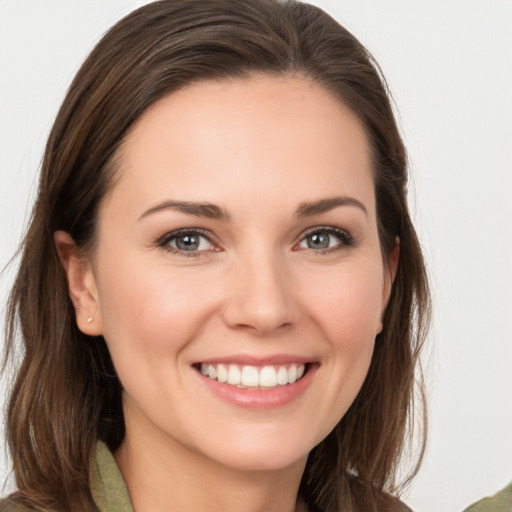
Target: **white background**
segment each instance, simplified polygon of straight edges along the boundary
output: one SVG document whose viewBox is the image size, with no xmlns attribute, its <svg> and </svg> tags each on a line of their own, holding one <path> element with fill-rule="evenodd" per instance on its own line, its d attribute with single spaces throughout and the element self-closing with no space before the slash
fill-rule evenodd
<svg viewBox="0 0 512 512">
<path fill-rule="evenodd" d="M 425 463 L 406 500 L 418 512 L 458 511 L 485 494 L 492 494 L 512 478 L 512 0 L 314 0 L 349 29 L 374 53 L 384 70 L 396 100 L 402 128 L 409 151 L 413 177 L 410 194 L 412 211 L 424 246 L 433 282 L 435 317 L 427 361 L 430 402 L 430 441 Z M 0 0 L 0 267 L 4 266 L 15 249 L 30 209 L 36 186 L 36 177 L 46 137 L 64 93 L 78 67 L 103 32 L 120 17 L 146 1 L 125 0 Z M 12 273 L 7 271 L 0 280 L 0 299 L 3 306 Z M 0 456 L 0 477 L 8 476 L 8 466 Z"/>
</svg>

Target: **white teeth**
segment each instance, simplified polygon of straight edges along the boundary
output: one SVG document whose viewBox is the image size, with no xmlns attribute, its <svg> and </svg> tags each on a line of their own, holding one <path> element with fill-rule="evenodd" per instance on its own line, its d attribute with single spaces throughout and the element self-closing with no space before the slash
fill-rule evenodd
<svg viewBox="0 0 512 512">
<path fill-rule="evenodd" d="M 251 388 L 270 388 L 292 384 L 301 378 L 305 372 L 305 364 L 296 364 L 273 366 L 269 365 L 262 367 L 258 367 L 249 365 L 223 364 L 206 364 L 202 363 L 200 367 L 201 373 L 205 376 L 222 383 L 226 383 L 235 386 Z"/>
<path fill-rule="evenodd" d="M 230 365 L 229 367 L 227 383 L 231 385 L 239 385 L 241 382 L 241 373 L 237 365 Z"/>
<path fill-rule="evenodd" d="M 297 366 L 294 364 L 292 364 L 289 369 L 288 372 L 288 381 L 290 384 L 295 382 L 297 379 Z"/>
<path fill-rule="evenodd" d="M 241 377 L 241 381 L 242 385 L 249 387 L 259 387 L 259 376 L 258 371 L 255 367 L 251 366 L 244 366 L 242 370 Z"/>
<path fill-rule="evenodd" d="M 283 385 L 288 384 L 288 373 L 285 367 L 283 366 L 281 367 L 280 367 L 277 373 L 277 382 L 278 384 Z"/>
<path fill-rule="evenodd" d="M 229 381 L 228 380 L 228 372 L 225 366 L 221 364 L 220 363 L 217 367 L 217 380 L 222 383 Z"/>
<path fill-rule="evenodd" d="M 264 366 L 261 371 L 259 378 L 260 382 L 260 386 L 265 387 L 275 387 L 277 384 L 277 374 L 275 368 L 271 366 Z"/>
</svg>

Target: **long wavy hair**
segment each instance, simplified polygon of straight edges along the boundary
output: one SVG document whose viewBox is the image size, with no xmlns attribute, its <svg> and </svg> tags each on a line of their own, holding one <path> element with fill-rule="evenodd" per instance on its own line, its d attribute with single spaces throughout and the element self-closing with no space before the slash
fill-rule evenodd
<svg viewBox="0 0 512 512">
<path fill-rule="evenodd" d="M 407 209 L 407 156 L 393 113 L 387 86 L 376 62 L 356 38 L 321 9 L 295 1 L 263 0 L 162 0 L 147 5 L 129 14 L 106 33 L 80 68 L 59 111 L 46 145 L 36 202 L 20 251 L 20 266 L 8 303 L 5 365 L 16 365 L 16 376 L 10 392 L 7 415 L 7 440 L 18 491 L 11 496 L 11 502 L 27 505 L 37 510 L 92 512 L 95 508 L 90 489 L 89 472 L 97 441 L 102 439 L 113 451 L 122 443 L 125 431 L 122 408 L 122 389 L 103 338 L 85 336 L 77 327 L 65 276 L 52 237 L 57 229 L 70 233 L 78 248 L 86 250 L 94 244 L 98 207 L 116 179 L 116 155 L 130 127 L 148 107 L 164 96 L 199 80 L 243 77 L 253 73 L 302 76 L 323 86 L 354 112 L 363 125 L 371 147 L 380 243 L 385 261 L 400 238 L 400 256 L 396 276 L 366 380 L 352 406 L 331 433 L 310 453 L 299 491 L 311 511 L 339 512 L 401 510 L 395 498 L 418 469 L 425 445 L 425 403 L 419 357 L 424 342 L 430 311 L 428 284 L 422 253 Z M 404 480 L 397 482 L 398 465 L 411 443 L 413 432 L 418 446 Z"/>
</svg>

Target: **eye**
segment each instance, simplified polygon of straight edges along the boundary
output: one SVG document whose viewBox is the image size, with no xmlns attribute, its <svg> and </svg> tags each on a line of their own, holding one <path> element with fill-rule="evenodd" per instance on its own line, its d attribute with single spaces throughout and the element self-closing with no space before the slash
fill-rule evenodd
<svg viewBox="0 0 512 512">
<path fill-rule="evenodd" d="M 316 227 L 305 233 L 297 246 L 299 249 L 303 249 L 323 252 L 340 249 L 353 245 L 354 242 L 352 236 L 344 230 L 332 227 Z"/>
<path fill-rule="evenodd" d="M 210 236 L 202 230 L 196 229 L 182 229 L 167 234 L 158 241 L 159 246 L 167 250 L 180 254 L 186 254 L 188 256 L 207 251 L 213 251 L 218 250 L 216 246 L 211 240 Z"/>
</svg>

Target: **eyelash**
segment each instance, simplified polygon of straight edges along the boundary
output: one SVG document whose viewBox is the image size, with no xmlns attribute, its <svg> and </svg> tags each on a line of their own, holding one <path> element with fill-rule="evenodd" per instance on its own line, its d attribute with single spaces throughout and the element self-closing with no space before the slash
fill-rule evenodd
<svg viewBox="0 0 512 512">
<path fill-rule="evenodd" d="M 186 257 L 197 257 L 204 256 L 205 253 L 212 252 L 216 252 L 215 249 L 209 250 L 205 250 L 185 251 L 169 245 L 173 240 L 187 235 L 201 237 L 207 240 L 210 244 L 219 246 L 214 240 L 214 238 L 209 231 L 199 228 L 184 228 L 166 234 L 157 240 L 157 245 L 163 249 L 173 254 Z"/>
<path fill-rule="evenodd" d="M 326 248 L 322 250 L 309 248 L 303 249 L 316 254 L 322 255 L 328 253 L 335 252 L 349 248 L 355 245 L 356 241 L 352 235 L 348 231 L 330 226 L 317 226 L 307 230 L 303 233 L 300 236 L 294 247 L 296 247 L 303 242 L 309 237 L 316 234 L 326 234 L 330 236 L 335 236 L 340 242 L 334 246 Z"/>
<path fill-rule="evenodd" d="M 200 228 L 185 228 L 168 233 L 156 240 L 156 245 L 161 248 L 173 254 L 186 257 L 200 257 L 210 252 L 218 252 L 214 249 L 205 250 L 185 251 L 171 246 L 170 243 L 178 238 L 188 235 L 205 238 L 212 245 L 218 246 L 211 232 Z M 329 247 L 322 250 L 310 248 L 304 248 L 302 249 L 312 253 L 321 255 L 346 249 L 356 244 L 356 240 L 348 231 L 330 226 L 317 226 L 304 231 L 293 245 L 294 250 L 302 250 L 296 247 L 309 237 L 316 234 L 326 234 L 330 236 L 335 236 L 340 242 L 333 247 Z"/>
</svg>

